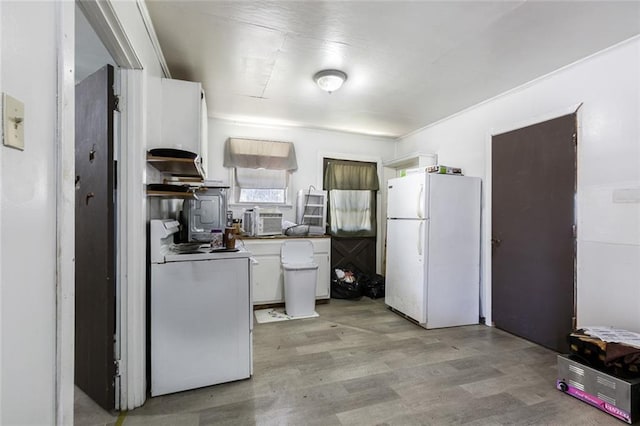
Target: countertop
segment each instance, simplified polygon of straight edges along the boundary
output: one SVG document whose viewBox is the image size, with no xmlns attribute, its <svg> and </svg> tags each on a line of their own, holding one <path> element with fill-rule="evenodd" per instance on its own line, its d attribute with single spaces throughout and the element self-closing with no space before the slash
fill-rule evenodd
<svg viewBox="0 0 640 426">
<path fill-rule="evenodd" d="M 236 236 L 237 239 L 248 240 L 262 240 L 283 239 L 301 239 L 330 238 L 331 236 L 326 234 L 322 235 L 292 235 L 290 236 L 282 234 L 283 235 L 259 236 L 237 235 Z"/>
</svg>

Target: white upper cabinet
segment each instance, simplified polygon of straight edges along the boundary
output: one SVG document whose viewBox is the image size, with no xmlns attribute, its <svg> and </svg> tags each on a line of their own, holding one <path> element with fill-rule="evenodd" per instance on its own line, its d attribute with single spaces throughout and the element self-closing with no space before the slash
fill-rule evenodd
<svg viewBox="0 0 640 426">
<path fill-rule="evenodd" d="M 156 147 L 181 149 L 199 154 L 202 158 L 202 163 L 206 175 L 208 145 L 206 123 L 207 117 L 206 104 L 201 83 L 162 78 L 161 83 L 161 130 L 160 141 L 152 144 Z"/>
</svg>

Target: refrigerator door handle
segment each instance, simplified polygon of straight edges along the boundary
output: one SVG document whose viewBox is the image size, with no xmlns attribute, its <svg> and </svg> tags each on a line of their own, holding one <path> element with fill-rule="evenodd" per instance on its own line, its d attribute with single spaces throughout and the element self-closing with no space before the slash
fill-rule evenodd
<svg viewBox="0 0 640 426">
<path fill-rule="evenodd" d="M 423 199 L 424 193 L 424 185 L 420 185 L 420 191 L 419 191 L 417 211 L 418 218 L 422 219 L 424 217 L 424 213 L 423 209 L 424 203 Z"/>
<path fill-rule="evenodd" d="M 418 251 L 418 255 L 421 256 L 423 255 L 422 248 L 423 231 L 424 221 L 421 221 L 419 225 L 418 240 L 418 247 L 417 245 Z"/>
</svg>

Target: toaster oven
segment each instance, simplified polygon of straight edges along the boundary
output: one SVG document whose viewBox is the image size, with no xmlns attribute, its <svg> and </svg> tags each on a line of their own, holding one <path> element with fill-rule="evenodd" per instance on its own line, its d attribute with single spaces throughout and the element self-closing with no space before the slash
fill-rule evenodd
<svg viewBox="0 0 640 426">
<path fill-rule="evenodd" d="M 224 231 L 227 220 L 227 195 L 225 187 L 204 187 L 196 190 L 194 199 L 188 199 L 184 200 L 181 215 L 181 221 L 183 225 L 183 233 L 180 240 L 187 242 L 208 242 L 212 240 L 214 231 Z"/>
</svg>

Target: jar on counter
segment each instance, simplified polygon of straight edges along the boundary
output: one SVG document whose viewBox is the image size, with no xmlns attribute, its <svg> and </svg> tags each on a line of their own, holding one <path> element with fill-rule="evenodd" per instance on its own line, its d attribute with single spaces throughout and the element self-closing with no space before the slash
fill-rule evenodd
<svg viewBox="0 0 640 426">
<path fill-rule="evenodd" d="M 229 227 L 225 229 L 224 238 L 224 244 L 226 249 L 235 249 L 236 235 L 235 228 L 233 227 Z"/>
</svg>

